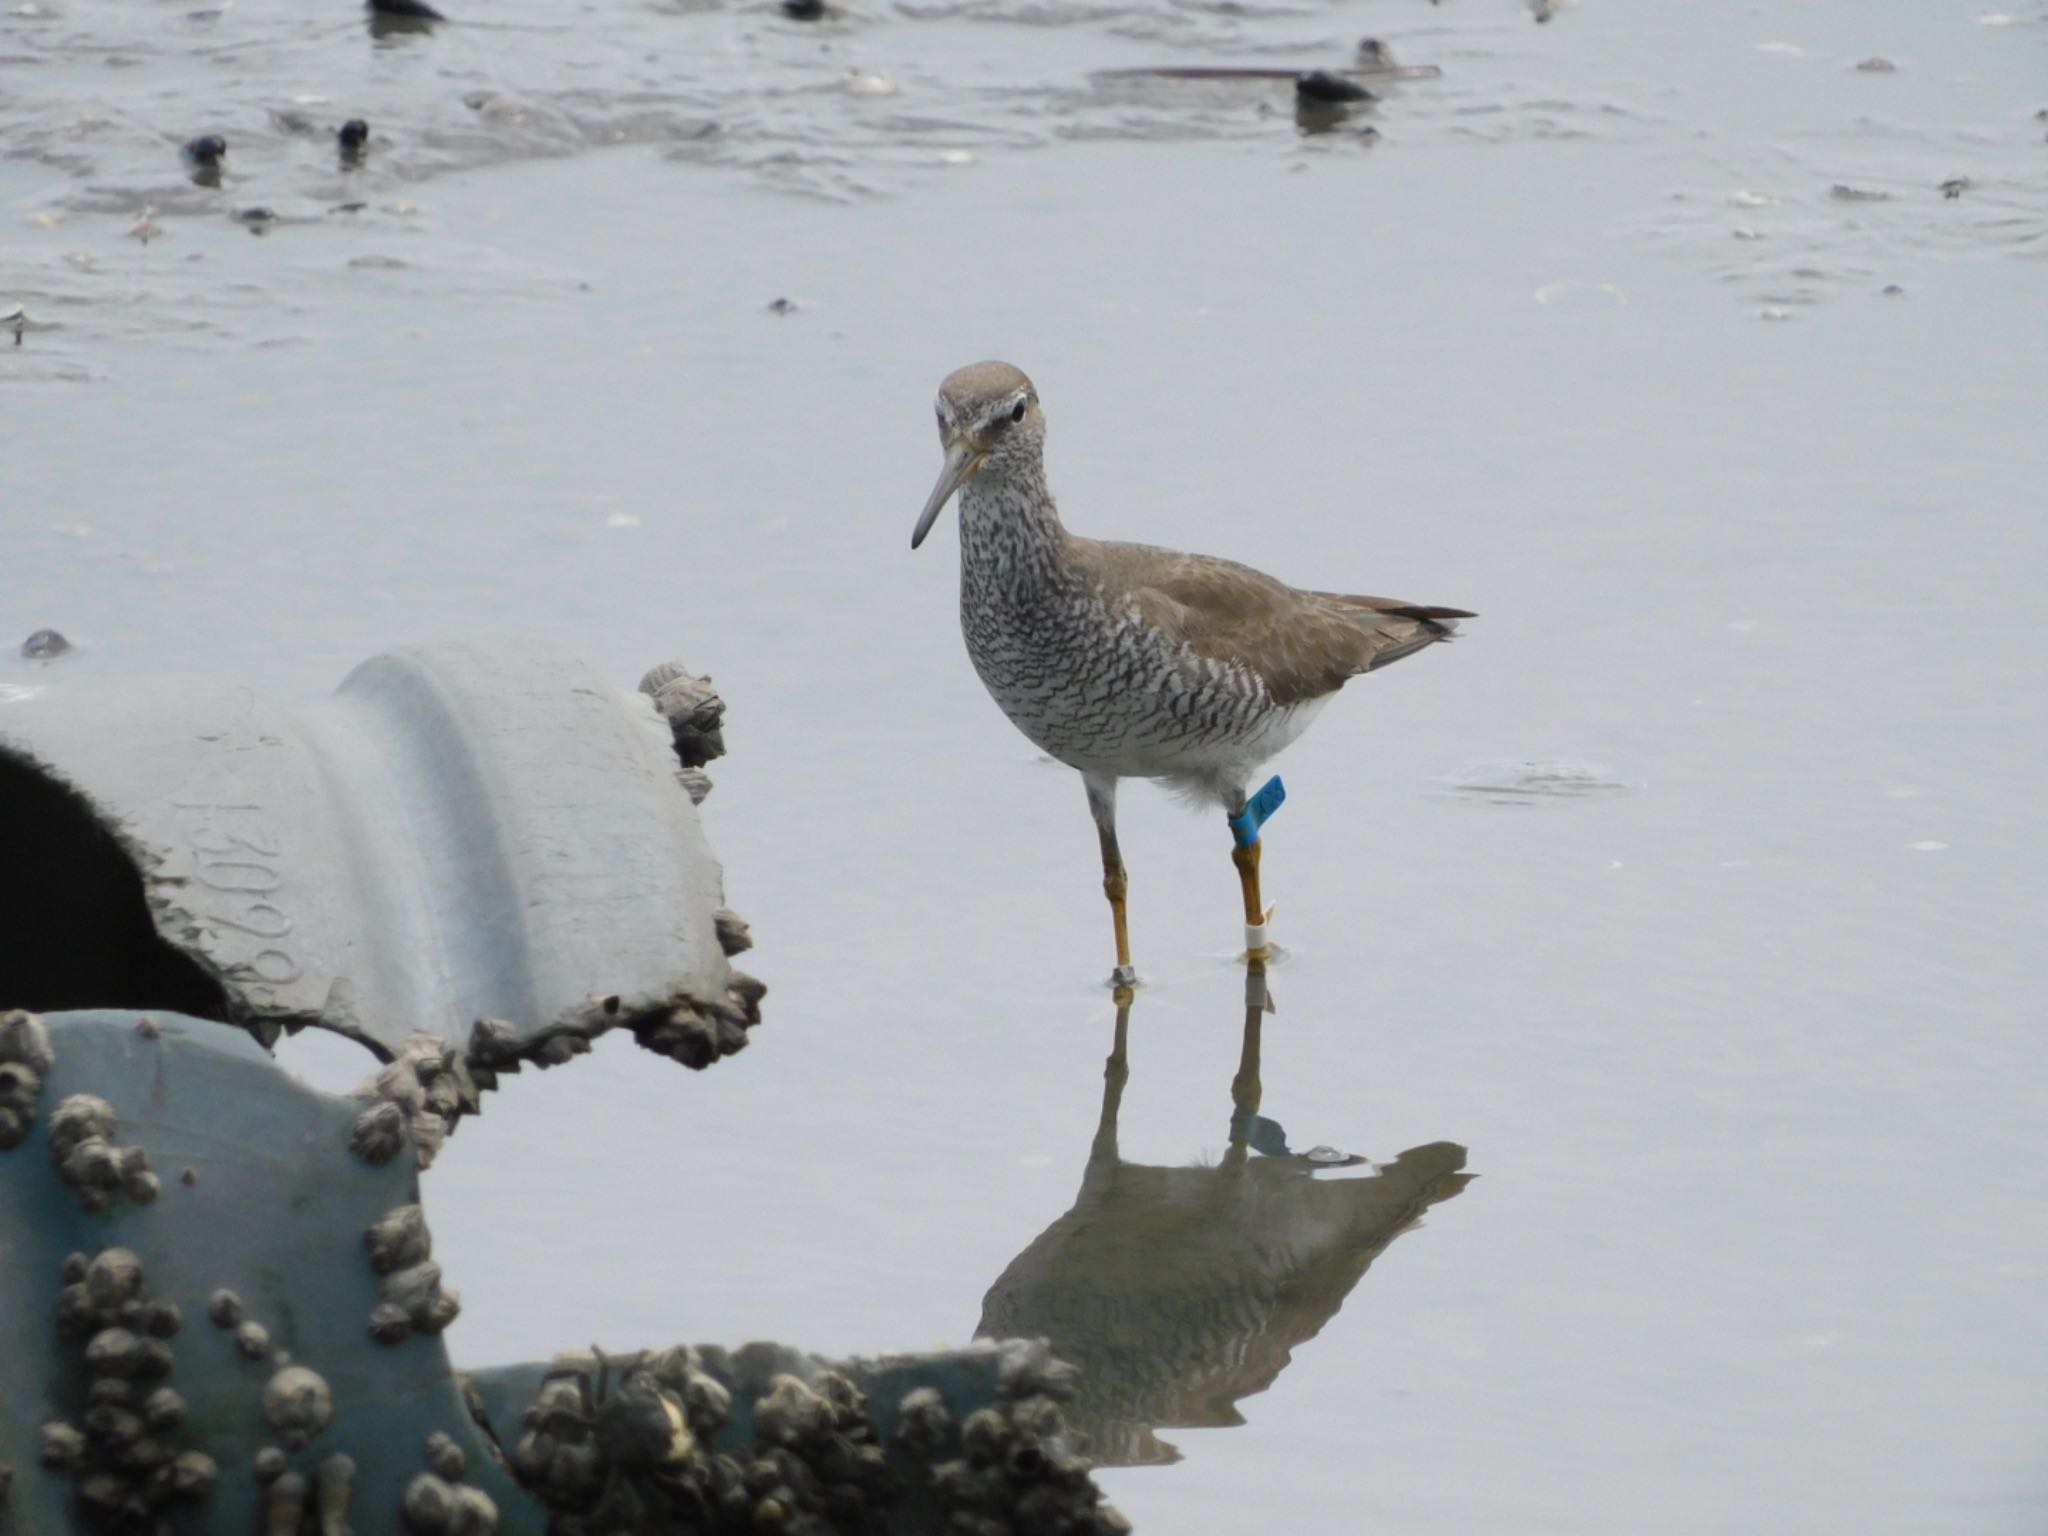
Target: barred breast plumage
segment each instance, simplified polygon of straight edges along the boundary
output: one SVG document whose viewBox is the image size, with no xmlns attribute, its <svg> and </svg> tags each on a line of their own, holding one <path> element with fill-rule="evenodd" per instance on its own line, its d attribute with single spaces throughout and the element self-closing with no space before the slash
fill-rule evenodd
<svg viewBox="0 0 2048 1536">
<path fill-rule="evenodd" d="M 1278 703 L 1258 673 L 1238 662 L 1202 654 L 1149 619 L 1142 604 L 1129 594 L 1106 590 L 1088 579 L 1086 567 L 1103 563 L 1103 547 L 1033 519 L 1025 509 L 1009 505 L 1016 488 L 976 480 L 962 490 L 960 616 L 969 655 L 985 687 L 1010 720 L 1044 752 L 1077 769 L 1106 776 L 1166 778 L 1225 803 L 1244 777 L 1300 734 L 1323 700 Z M 1123 562 L 1172 557 L 1168 551 L 1124 544 L 1113 552 Z"/>
</svg>

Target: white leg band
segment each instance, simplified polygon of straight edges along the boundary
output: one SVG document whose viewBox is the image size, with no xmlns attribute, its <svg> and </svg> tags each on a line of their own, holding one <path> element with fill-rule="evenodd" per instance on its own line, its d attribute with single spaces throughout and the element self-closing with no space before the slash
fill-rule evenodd
<svg viewBox="0 0 2048 1536">
<path fill-rule="evenodd" d="M 1256 925 L 1247 924 L 1245 928 L 1245 944 L 1248 951 L 1256 953 L 1265 949 L 1268 944 L 1268 936 L 1266 924 Z"/>
</svg>

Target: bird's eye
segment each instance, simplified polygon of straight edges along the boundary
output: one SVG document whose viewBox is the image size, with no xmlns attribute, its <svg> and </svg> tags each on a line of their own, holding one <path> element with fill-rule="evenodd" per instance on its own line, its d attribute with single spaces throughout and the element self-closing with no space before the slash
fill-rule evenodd
<svg viewBox="0 0 2048 1536">
<path fill-rule="evenodd" d="M 1020 399 L 1016 404 L 1010 414 L 1010 420 L 1014 423 L 1019 423 L 1023 420 L 1026 413 L 1026 402 Z"/>
</svg>

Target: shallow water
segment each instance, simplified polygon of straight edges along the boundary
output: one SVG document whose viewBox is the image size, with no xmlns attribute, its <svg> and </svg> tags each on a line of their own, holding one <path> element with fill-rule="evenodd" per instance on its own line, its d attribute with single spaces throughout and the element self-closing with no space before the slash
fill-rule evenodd
<svg viewBox="0 0 2048 1536">
<path fill-rule="evenodd" d="M 1235 554 L 1289 577 L 1480 609 L 1467 638 L 1352 686 L 1282 763 L 1292 795 L 1265 852 L 1285 960 L 1262 1029 L 1262 1116 L 1377 1163 L 1451 1142 L 1474 1180 L 1387 1246 L 1232 1428 L 1154 1427 L 1182 1460 L 1103 1477 L 1145 1531 L 2023 1533 L 2048 1525 L 2040 1055 L 2041 690 L 2041 289 L 2048 216 L 2048 8 L 1810 6 L 1786 16 L 1584 0 L 1538 28 L 1522 6 L 909 5 L 807 29 L 763 8 L 493 9 L 488 20 L 378 43 L 345 6 L 313 33 L 287 8 L 39 4 L 0 33 L 0 308 L 20 298 L 31 329 L 0 357 L 6 423 L 0 637 L 54 625 L 80 646 L 58 662 L 0 661 L 0 686 L 189 666 L 302 697 L 382 646 L 431 635 L 538 630 L 629 681 L 671 654 L 715 674 L 732 707 L 706 823 L 772 993 L 752 1051 L 699 1080 L 616 1041 L 567 1071 L 512 1080 L 431 1173 L 437 1243 L 466 1304 L 451 1346 L 477 1364 L 583 1345 L 770 1336 L 841 1352 L 964 1340 L 999 1274 L 1073 1205 L 1103 1113 L 1109 938 L 1081 789 L 1000 719 L 960 653 L 949 527 L 913 557 L 906 536 L 938 465 L 928 400 L 951 366 L 1002 354 L 1033 372 L 1052 420 L 1051 475 L 1076 528 Z M 1122 798 L 1141 992 L 1129 1024 L 1117 1150 L 1135 1166 L 1227 1165 L 1245 1017 L 1224 832 L 1136 784 Z M 1381 140 L 1300 132 L 1284 87 L 1089 80 L 1096 69 L 1195 62 L 1339 64 L 1364 31 L 1445 72 L 1373 108 Z M 202 130 L 230 137 L 227 186 L 193 188 L 175 145 Z M 342 171 L 323 132 L 359 112 L 377 134 L 362 170 Z M 284 218 L 254 238 L 227 213 L 260 203 Z"/>
</svg>

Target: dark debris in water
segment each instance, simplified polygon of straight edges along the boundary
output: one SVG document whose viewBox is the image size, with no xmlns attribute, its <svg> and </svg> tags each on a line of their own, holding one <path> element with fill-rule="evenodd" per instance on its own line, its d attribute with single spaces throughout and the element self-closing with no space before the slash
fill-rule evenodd
<svg viewBox="0 0 2048 1536">
<path fill-rule="evenodd" d="M 1296 95 L 1299 100 L 1320 105 L 1350 104 L 1368 102 L 1376 99 L 1371 91 L 1357 82 L 1327 71 L 1317 70 L 1300 75 L 1295 82 Z"/>
<path fill-rule="evenodd" d="M 45 627 L 30 634 L 21 645 L 20 654 L 26 659 L 47 661 L 63 656 L 73 650 L 72 642 L 59 631 Z"/>
<path fill-rule="evenodd" d="M 1300 81 L 1306 74 L 1300 69 L 1252 66 L 1144 66 L 1095 71 L 1092 78 L 1107 80 L 1144 78 L 1166 80 L 1202 81 Z M 1306 73 L 1341 79 L 1352 73 L 1371 73 L 1379 77 L 1411 81 L 1441 79 L 1441 68 L 1431 65 L 1379 66 L 1353 71 L 1311 71 Z"/>
<path fill-rule="evenodd" d="M 430 35 L 436 27 L 447 19 L 443 14 L 422 0 L 366 0 L 365 13 L 371 37 L 380 41 L 388 38 Z"/>
<path fill-rule="evenodd" d="M 181 155 L 189 167 L 190 178 L 196 185 L 209 189 L 217 189 L 221 183 L 222 162 L 227 152 L 226 142 L 220 134 L 205 134 L 186 141 L 181 147 Z"/>
<path fill-rule="evenodd" d="M 1355 53 L 1356 64 L 1361 70 L 1388 72 L 1397 69 L 1390 47 L 1378 37 L 1367 36 L 1360 40 Z"/>
</svg>

